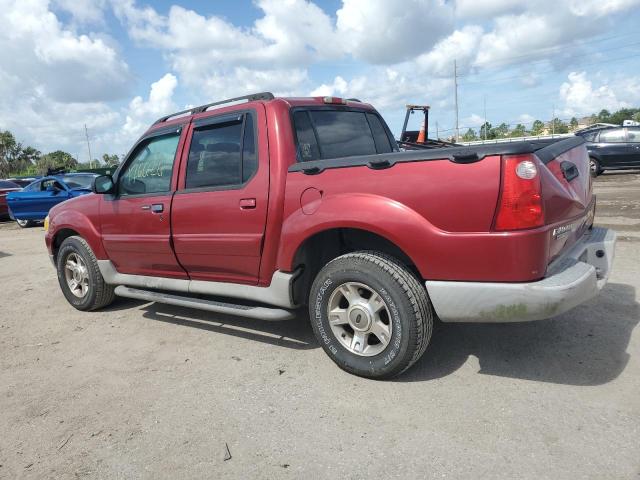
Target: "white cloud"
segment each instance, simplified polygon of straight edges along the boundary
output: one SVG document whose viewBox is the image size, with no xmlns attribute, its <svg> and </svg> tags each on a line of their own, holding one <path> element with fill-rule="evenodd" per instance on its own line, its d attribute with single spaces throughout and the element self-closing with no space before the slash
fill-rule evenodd
<svg viewBox="0 0 640 480">
<path fill-rule="evenodd" d="M 357 58 L 376 64 L 394 64 L 414 57 L 429 49 L 438 40 L 450 32 L 453 26 L 453 9 L 449 3 L 442 0 L 406 0 L 402 2 L 393 2 L 386 0 L 343 0 L 343 7 L 337 11 L 337 28 L 341 43 L 347 52 L 351 53 Z"/>
<path fill-rule="evenodd" d="M 176 77 L 170 73 L 167 73 L 159 80 L 151 84 L 148 100 L 145 101 L 141 96 L 134 97 L 129 104 L 128 111 L 125 117 L 125 123 L 122 129 L 124 136 L 132 141 L 141 134 L 149 127 L 150 123 L 163 115 L 170 114 L 178 109 L 173 101 L 174 92 L 178 84 Z"/>
<path fill-rule="evenodd" d="M 561 85 L 559 93 L 564 106 L 563 115 L 568 116 L 596 113 L 602 109 L 615 110 L 631 106 L 629 100 L 640 100 L 639 78 L 626 79 L 623 83 L 625 88 L 612 88 L 607 79 L 599 86 L 594 87 L 592 80 L 588 78 L 587 73 L 583 72 L 573 72 L 568 75 L 568 81 Z M 616 82 L 618 87 L 623 86 Z"/>
<path fill-rule="evenodd" d="M 472 19 L 494 17 L 510 13 L 521 13 L 527 8 L 527 4 L 521 0 L 485 0 L 481 1 L 475 0 L 457 0 L 455 3 L 456 14 L 460 17 Z"/>
<path fill-rule="evenodd" d="M 116 51 L 102 40 L 85 34 L 79 35 L 65 28 L 49 9 L 45 0 L 25 0 L 18 2 L 0 1 L 0 68 L 21 80 L 23 87 L 32 91 L 39 90 L 55 101 L 68 102 L 88 102 L 117 99 L 125 95 L 130 85 L 131 78 L 127 65 L 119 57 Z"/>
<path fill-rule="evenodd" d="M 102 24 L 104 21 L 104 11 L 106 7 L 106 0 L 53 0 L 53 6 L 70 14 L 75 22 L 82 24 L 92 23 L 95 24 Z"/>
</svg>

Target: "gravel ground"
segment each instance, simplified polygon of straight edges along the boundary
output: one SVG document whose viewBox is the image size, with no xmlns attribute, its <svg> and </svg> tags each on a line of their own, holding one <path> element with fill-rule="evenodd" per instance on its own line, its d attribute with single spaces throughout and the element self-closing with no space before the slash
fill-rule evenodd
<svg viewBox="0 0 640 480">
<path fill-rule="evenodd" d="M 276 324 L 219 316 L 175 307 L 120 300 L 105 311 L 90 313 L 75 312 L 64 300 L 44 248 L 42 227 L 22 230 L 12 223 L 0 224 L 0 478 L 334 478 L 492 478 L 573 479 L 640 478 L 640 315 L 640 174 L 605 174 L 595 181 L 599 201 L 596 222 L 616 229 L 620 235 L 613 275 L 600 297 L 556 319 L 526 324 L 490 325 L 439 325 L 427 353 L 411 370 L 395 381 L 375 382 L 348 375 L 333 365 L 316 343 L 306 317 Z"/>
</svg>

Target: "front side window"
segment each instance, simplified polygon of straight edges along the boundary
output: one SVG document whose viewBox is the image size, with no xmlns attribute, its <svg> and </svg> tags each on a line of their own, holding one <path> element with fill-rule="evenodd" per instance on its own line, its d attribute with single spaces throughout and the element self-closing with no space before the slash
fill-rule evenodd
<svg viewBox="0 0 640 480">
<path fill-rule="evenodd" d="M 613 130 L 608 130 L 600 132 L 599 143 L 621 143 L 626 142 L 625 133 L 624 129 L 611 129 Z"/>
<path fill-rule="evenodd" d="M 186 176 L 185 188 L 229 187 L 241 185 L 250 179 L 257 170 L 258 166 L 254 124 L 252 115 L 248 113 L 225 122 L 215 123 L 194 128 L 189 153 Z"/>
<path fill-rule="evenodd" d="M 367 155 L 392 152 L 394 148 L 380 119 L 377 115 L 369 112 L 344 110 L 311 110 L 294 111 L 293 120 L 297 143 L 299 161 L 310 161 L 360 155 Z"/>
<path fill-rule="evenodd" d="M 118 193 L 123 196 L 156 193 L 165 193 L 171 191 L 171 180 L 176 152 L 180 137 L 179 132 L 152 138 L 141 144 L 118 181 Z"/>
<path fill-rule="evenodd" d="M 56 190 L 64 190 L 64 188 L 57 180 L 53 179 L 48 179 L 41 182 L 41 191 L 45 191 L 53 189 Z"/>
</svg>

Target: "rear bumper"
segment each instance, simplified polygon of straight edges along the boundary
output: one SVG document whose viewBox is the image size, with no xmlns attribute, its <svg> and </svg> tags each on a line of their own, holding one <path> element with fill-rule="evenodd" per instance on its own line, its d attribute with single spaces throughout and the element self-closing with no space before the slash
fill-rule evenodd
<svg viewBox="0 0 640 480">
<path fill-rule="evenodd" d="M 426 281 L 426 287 L 435 310 L 440 319 L 445 322 L 514 322 L 546 319 L 561 314 L 594 297 L 606 284 L 612 265 L 616 240 L 616 235 L 614 231 L 602 228 L 593 228 L 565 254 L 550 265 L 547 272 L 548 276 L 540 281 L 525 283 L 456 282 L 446 281 Z"/>
</svg>

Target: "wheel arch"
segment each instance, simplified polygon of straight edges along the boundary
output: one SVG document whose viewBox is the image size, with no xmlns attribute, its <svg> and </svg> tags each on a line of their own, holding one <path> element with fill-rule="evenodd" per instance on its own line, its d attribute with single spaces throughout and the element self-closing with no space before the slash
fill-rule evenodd
<svg viewBox="0 0 640 480">
<path fill-rule="evenodd" d="M 296 278 L 293 288 L 294 301 L 299 304 L 305 304 L 314 279 L 319 271 L 330 261 L 342 255 L 358 251 L 373 251 L 389 255 L 395 258 L 409 269 L 417 278 L 421 278 L 420 272 L 413 259 L 400 247 L 390 239 L 381 234 L 364 228 L 348 227 L 335 227 L 318 231 L 304 239 L 297 247 L 292 259 L 292 270 L 300 269 L 302 273 Z"/>
</svg>

